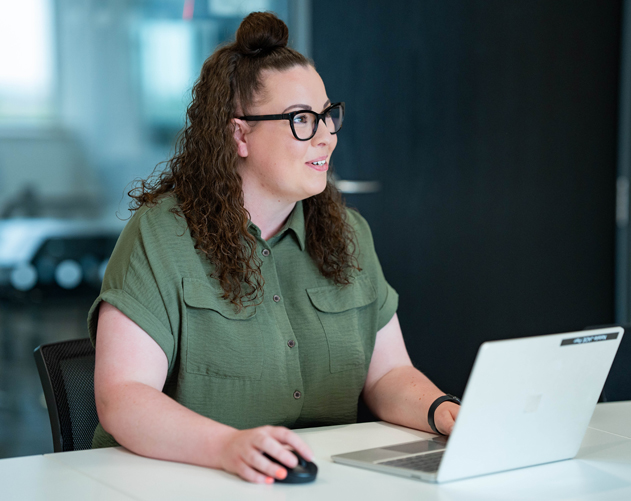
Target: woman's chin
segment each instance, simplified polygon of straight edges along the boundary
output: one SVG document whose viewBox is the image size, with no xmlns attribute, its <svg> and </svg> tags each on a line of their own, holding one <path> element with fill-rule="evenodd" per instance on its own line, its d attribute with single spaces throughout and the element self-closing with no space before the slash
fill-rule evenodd
<svg viewBox="0 0 631 501">
<path fill-rule="evenodd" d="M 301 199 L 303 200 L 314 197 L 320 194 L 324 191 L 324 187 L 323 189 L 315 191 L 311 191 L 305 194 L 305 196 Z"/>
<path fill-rule="evenodd" d="M 311 183 L 309 187 L 308 186 L 309 192 L 310 192 L 309 197 L 318 195 L 323 192 L 326 188 L 327 184 L 327 177 L 322 175 L 322 179 L 317 180 L 317 182 Z"/>
<path fill-rule="evenodd" d="M 301 196 L 296 200 L 304 200 L 320 194 L 326 189 L 327 183 L 327 179 L 325 175 L 320 179 L 313 179 L 307 183 L 303 183 L 301 187 Z"/>
</svg>

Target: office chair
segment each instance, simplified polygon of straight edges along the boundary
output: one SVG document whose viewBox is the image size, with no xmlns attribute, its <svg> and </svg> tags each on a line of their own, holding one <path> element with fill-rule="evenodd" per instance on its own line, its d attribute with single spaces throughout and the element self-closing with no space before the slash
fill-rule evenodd
<svg viewBox="0 0 631 501">
<path fill-rule="evenodd" d="M 98 423 L 94 392 L 95 351 L 90 340 L 86 338 L 42 345 L 35 349 L 34 354 L 48 409 L 55 452 L 59 452 L 90 449 L 94 431 Z"/>
<path fill-rule="evenodd" d="M 631 400 L 631 370 L 628 369 L 631 365 L 631 325 L 621 325 L 625 330 L 625 332 L 604 387 L 603 392 L 603 402 L 610 402 L 626 400 Z"/>
<path fill-rule="evenodd" d="M 631 325 L 615 324 L 607 324 L 587 327 L 586 329 L 591 329 L 605 327 L 615 327 L 619 326 L 624 328 L 624 334 L 606 381 L 600 397 L 599 402 L 610 402 L 631 400 L 631 372 L 629 368 L 631 365 Z"/>
</svg>

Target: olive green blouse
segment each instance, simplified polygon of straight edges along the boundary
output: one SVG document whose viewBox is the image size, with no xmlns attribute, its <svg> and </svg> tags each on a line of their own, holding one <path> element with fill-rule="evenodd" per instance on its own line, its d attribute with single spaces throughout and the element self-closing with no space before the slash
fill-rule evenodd
<svg viewBox="0 0 631 501">
<path fill-rule="evenodd" d="M 203 254 L 196 250 L 184 218 L 171 212 L 177 201 L 171 195 L 152 207 L 143 207 L 136 212 L 123 230 L 109 262 L 100 294 L 89 311 L 88 324 L 91 339 L 95 344 L 100 301 L 105 301 L 113 305 L 148 333 L 164 351 L 168 360 L 168 373 L 163 392 L 188 408 L 209 418 L 240 429 L 251 428 L 268 424 L 295 428 L 356 422 L 358 399 L 364 384 L 378 331 L 387 324 L 397 310 L 398 296 L 385 280 L 375 251 L 369 226 L 356 211 L 347 210 L 348 220 L 356 232 L 361 272 L 356 272 L 351 285 L 339 286 L 321 275 L 305 246 L 305 228 L 302 203 L 298 203 L 280 232 L 266 242 L 261 238 L 259 229 L 251 223 L 248 229 L 256 238 L 265 283 L 262 303 L 237 312 L 231 304 L 221 298 L 222 290 L 217 280 L 209 277 L 214 267 Z M 98 425 L 92 447 L 115 446 L 115 440 Z"/>
</svg>

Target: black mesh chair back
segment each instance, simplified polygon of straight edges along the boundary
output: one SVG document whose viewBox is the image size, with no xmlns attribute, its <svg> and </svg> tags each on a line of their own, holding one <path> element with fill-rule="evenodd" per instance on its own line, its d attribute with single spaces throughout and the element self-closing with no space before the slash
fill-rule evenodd
<svg viewBox="0 0 631 501">
<path fill-rule="evenodd" d="M 631 400 L 631 370 L 628 369 L 631 365 L 631 325 L 613 324 L 607 324 L 587 327 L 587 329 L 591 329 L 609 327 L 622 327 L 624 331 L 623 337 L 616 354 L 599 400 L 601 402 L 610 402 Z"/>
<path fill-rule="evenodd" d="M 621 325 L 625 331 L 607 379 L 604 386 L 602 397 L 604 402 L 609 402 L 631 400 L 631 325 Z"/>
<path fill-rule="evenodd" d="M 48 409 L 53 439 L 54 452 L 59 452 L 90 449 L 93 435 L 98 422 L 94 393 L 95 351 L 90 340 L 86 338 L 41 345 L 34 352 L 35 357 Z"/>
</svg>

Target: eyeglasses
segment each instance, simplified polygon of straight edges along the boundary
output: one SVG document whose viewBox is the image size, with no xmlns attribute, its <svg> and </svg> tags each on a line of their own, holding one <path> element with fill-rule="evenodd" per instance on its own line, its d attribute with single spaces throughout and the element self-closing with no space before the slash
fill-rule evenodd
<svg viewBox="0 0 631 501">
<path fill-rule="evenodd" d="M 322 120 L 330 133 L 335 134 L 341 129 L 344 117 L 345 103 L 341 102 L 339 103 L 333 103 L 320 114 L 310 110 L 299 110 L 288 113 L 275 115 L 267 115 L 247 116 L 237 117 L 241 120 L 252 121 L 283 120 L 289 120 L 292 132 L 295 138 L 301 141 L 306 141 L 315 136 L 318 128 L 319 121 Z"/>
</svg>

